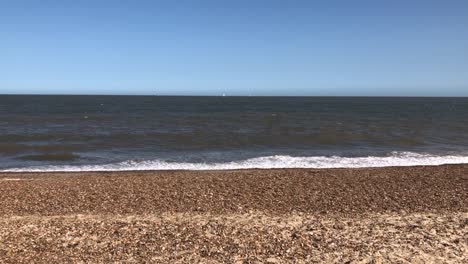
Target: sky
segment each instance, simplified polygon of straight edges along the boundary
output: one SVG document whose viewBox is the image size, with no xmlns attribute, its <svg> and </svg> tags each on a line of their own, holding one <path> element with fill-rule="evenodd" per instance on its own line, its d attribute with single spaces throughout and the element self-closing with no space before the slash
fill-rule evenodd
<svg viewBox="0 0 468 264">
<path fill-rule="evenodd" d="M 274 0 L 262 1 L 195 1 L 117 1 L 113 0 L 49 1 L 0 0 L 0 94 L 113 94 L 150 95 L 218 95 L 355 96 L 468 96 L 468 0 L 406 0 L 278 1 Z"/>
</svg>

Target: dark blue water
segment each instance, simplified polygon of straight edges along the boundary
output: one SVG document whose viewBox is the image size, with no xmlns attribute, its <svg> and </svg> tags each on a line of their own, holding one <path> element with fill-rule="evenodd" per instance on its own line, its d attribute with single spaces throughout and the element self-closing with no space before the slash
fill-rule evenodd
<svg viewBox="0 0 468 264">
<path fill-rule="evenodd" d="M 244 164 L 247 159 L 253 168 L 255 162 L 264 163 L 264 167 L 281 167 L 281 162 L 289 165 L 288 157 L 316 158 L 303 167 L 313 167 L 318 158 L 335 157 L 327 162 L 336 162 L 340 157 L 351 162 L 359 162 L 364 157 L 384 158 L 388 157 L 413 158 L 457 156 L 462 157 L 468 156 L 468 98 L 312 97 L 174 97 L 152 96 L 0 96 L 0 169 L 60 166 L 64 168 L 108 164 L 125 164 L 126 168 L 138 168 L 143 164 L 150 169 L 167 168 L 160 164 L 186 164 L 182 168 L 187 168 L 188 164 Z M 366 161 L 369 166 L 373 161 Z"/>
</svg>

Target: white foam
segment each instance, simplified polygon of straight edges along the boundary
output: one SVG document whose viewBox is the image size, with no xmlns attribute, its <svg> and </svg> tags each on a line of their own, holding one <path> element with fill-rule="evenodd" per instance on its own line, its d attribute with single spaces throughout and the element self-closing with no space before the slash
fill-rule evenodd
<svg viewBox="0 0 468 264">
<path fill-rule="evenodd" d="M 426 154 L 421 154 L 409 152 L 393 152 L 390 156 L 380 157 L 375 156 L 363 157 L 316 156 L 306 157 L 296 157 L 279 155 L 254 158 L 241 161 L 236 161 L 221 163 L 190 163 L 186 162 L 180 163 L 158 160 L 136 161 L 127 161 L 113 164 L 91 165 L 80 165 L 42 166 L 19 168 L 13 168 L 2 171 L 17 172 L 41 172 L 64 171 L 120 171 L 143 170 L 222 170 L 245 169 L 296 168 L 351 168 L 374 167 L 403 166 L 431 165 L 454 164 L 459 164 L 468 163 L 468 156 L 452 155 L 439 156 Z"/>
</svg>

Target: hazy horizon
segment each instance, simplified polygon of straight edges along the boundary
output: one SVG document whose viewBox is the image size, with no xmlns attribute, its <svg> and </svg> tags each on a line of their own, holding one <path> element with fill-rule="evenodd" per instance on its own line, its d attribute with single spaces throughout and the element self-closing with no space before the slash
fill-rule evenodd
<svg viewBox="0 0 468 264">
<path fill-rule="evenodd" d="M 143 97 L 147 96 L 170 97 L 403 97 L 401 98 L 409 97 L 413 97 L 444 98 L 444 97 L 451 98 L 464 98 L 468 96 L 444 95 L 280 95 L 232 95 L 224 94 L 219 95 L 181 94 L 78 94 L 64 94 L 56 93 L 52 94 L 38 93 L 0 93 L 0 96 L 132 96 Z"/>
<path fill-rule="evenodd" d="M 468 95 L 463 95 L 459 96 L 455 95 L 371 95 L 331 95 L 292 95 L 282 94 L 272 95 L 268 94 L 262 95 L 246 95 L 242 94 L 240 95 L 218 94 L 220 95 L 212 94 L 97 94 L 99 93 L 93 94 L 67 93 L 0 93 L 0 96 L 149 96 L 172 97 L 403 97 L 422 97 L 420 98 L 429 97 L 435 97 L 433 98 L 442 97 L 463 98 L 468 97 Z"/>
</svg>

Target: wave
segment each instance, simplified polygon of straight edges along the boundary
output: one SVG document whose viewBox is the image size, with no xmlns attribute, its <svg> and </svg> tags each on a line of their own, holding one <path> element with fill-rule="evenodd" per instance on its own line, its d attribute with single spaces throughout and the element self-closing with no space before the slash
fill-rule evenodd
<svg viewBox="0 0 468 264">
<path fill-rule="evenodd" d="M 127 171 L 150 170 L 223 170 L 246 169 L 303 168 L 352 168 L 375 167 L 404 166 L 432 165 L 455 164 L 459 164 L 468 163 L 468 156 L 454 155 L 447 155 L 441 156 L 408 152 L 393 152 L 388 156 L 381 157 L 379 156 L 357 157 L 321 156 L 298 157 L 279 155 L 253 158 L 240 161 L 235 161 L 219 163 L 201 163 L 179 162 L 170 162 L 162 160 L 149 160 L 139 161 L 131 160 L 117 163 L 96 165 L 59 165 L 39 166 L 19 168 L 11 168 L 2 171 L 15 172 L 42 172 L 63 171 L 67 172 L 80 171 Z"/>
</svg>

